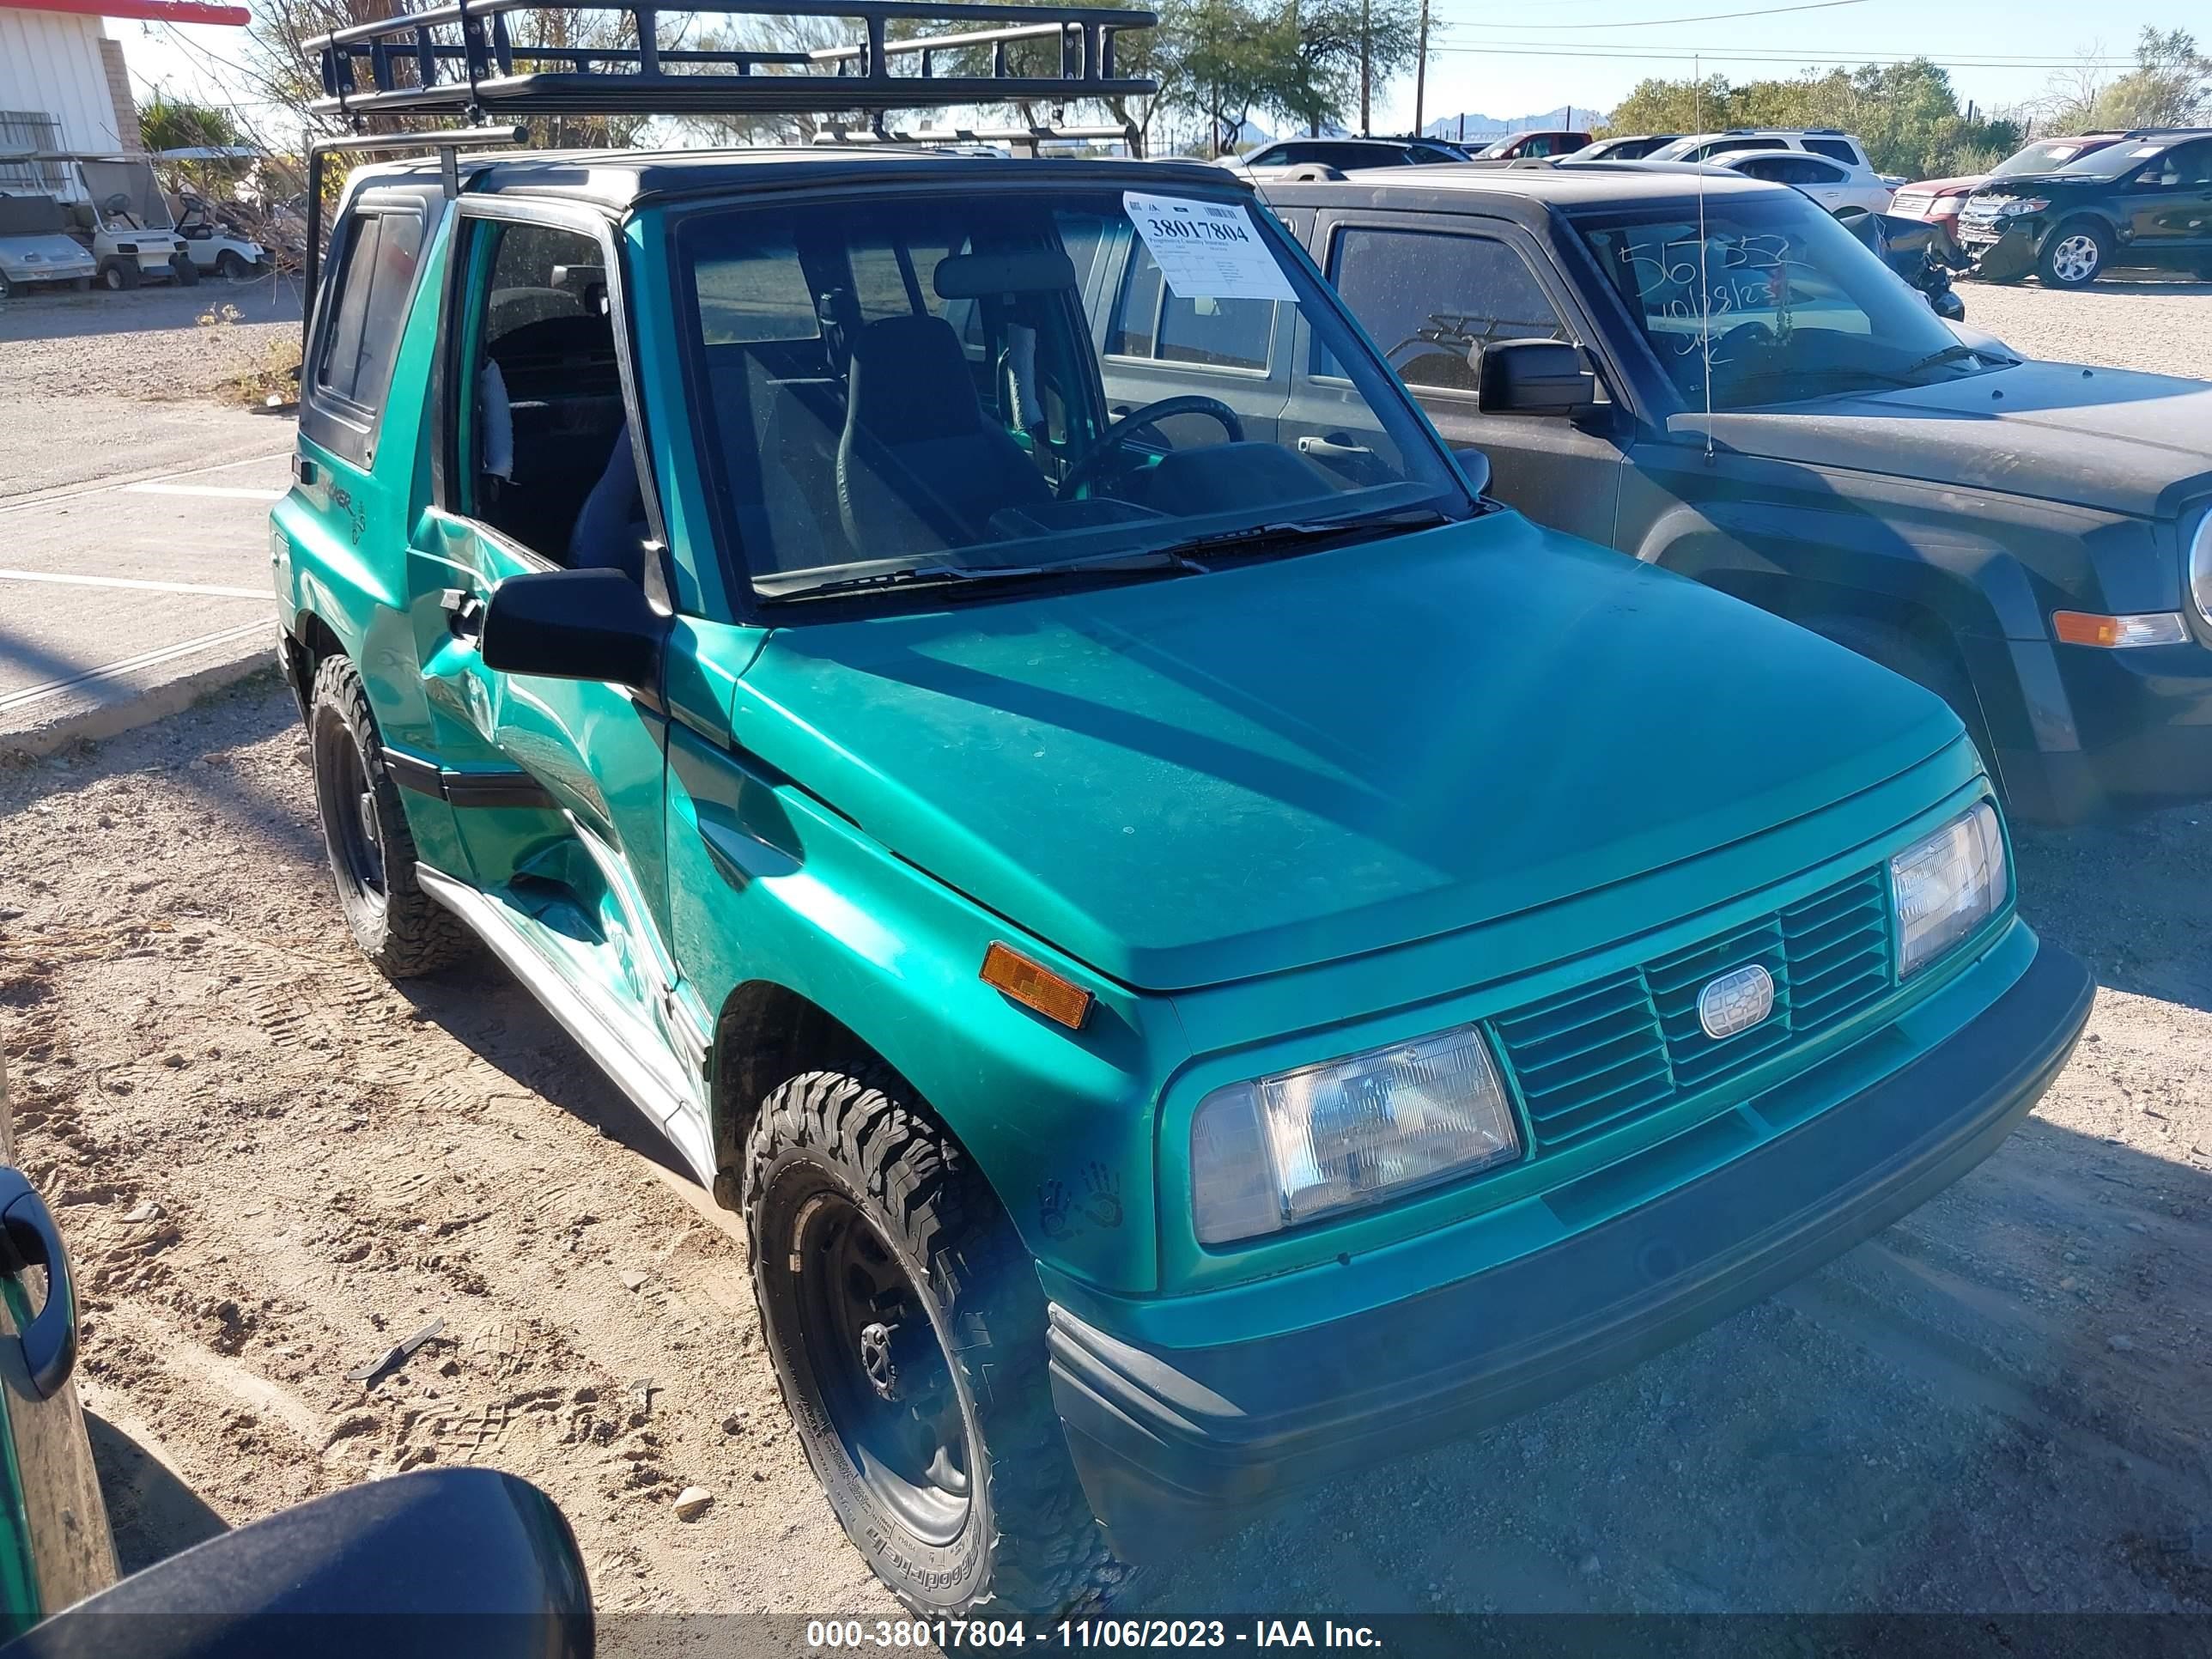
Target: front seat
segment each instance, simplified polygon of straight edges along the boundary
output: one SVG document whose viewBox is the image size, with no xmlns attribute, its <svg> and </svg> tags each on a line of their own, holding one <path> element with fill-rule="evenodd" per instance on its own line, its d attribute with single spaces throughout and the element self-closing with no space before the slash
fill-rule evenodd
<svg viewBox="0 0 2212 1659">
<path fill-rule="evenodd" d="M 982 409 L 967 360 L 951 325 L 927 314 L 884 318 L 861 329 L 852 343 L 846 420 L 837 451 L 836 484 L 841 518 L 858 557 L 865 559 L 994 540 L 988 521 L 1000 509 L 1049 501 L 1053 492 L 1027 454 Z"/>
<path fill-rule="evenodd" d="M 649 533 L 626 417 L 617 431 L 607 463 L 583 504 L 571 533 L 568 558 L 571 568 L 619 568 L 635 580 L 642 580 L 644 544 Z"/>
</svg>

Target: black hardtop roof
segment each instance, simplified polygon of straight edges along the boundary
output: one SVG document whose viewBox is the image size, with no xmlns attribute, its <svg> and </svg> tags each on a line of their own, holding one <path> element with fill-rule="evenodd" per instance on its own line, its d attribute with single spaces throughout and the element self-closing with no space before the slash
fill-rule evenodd
<svg viewBox="0 0 2212 1659">
<path fill-rule="evenodd" d="M 597 149 L 479 154 L 459 158 L 467 192 L 562 198 L 620 211 L 647 198 L 719 195 L 893 179 L 985 185 L 994 179 L 1148 188 L 1206 188 L 1249 192 L 1249 185 L 1228 170 L 1196 161 L 954 155 L 919 146 L 876 145 L 643 150 Z M 398 179 L 436 180 L 441 165 L 434 156 L 373 164 L 355 172 L 356 189 Z"/>
<path fill-rule="evenodd" d="M 1651 205 L 1696 200 L 1701 175 L 1707 199 L 1786 191 L 1790 187 L 1747 177 L 1732 170 L 1687 164 L 1596 161 L 1583 163 L 1492 166 L 1447 163 L 1413 169 L 1354 170 L 1340 181 L 1268 182 L 1261 191 L 1267 202 L 1281 206 L 1362 205 L 1443 211 L 1501 211 L 1518 204 L 1524 211 L 1611 205 Z"/>
</svg>

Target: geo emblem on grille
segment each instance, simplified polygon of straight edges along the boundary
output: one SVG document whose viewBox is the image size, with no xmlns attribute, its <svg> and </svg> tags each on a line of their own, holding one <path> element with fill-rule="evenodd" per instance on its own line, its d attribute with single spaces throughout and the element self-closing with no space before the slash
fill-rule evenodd
<svg viewBox="0 0 2212 1659">
<path fill-rule="evenodd" d="M 1754 963 L 1719 975 L 1705 985 L 1697 1002 L 1701 1027 L 1710 1037 L 1719 1041 L 1737 1035 L 1767 1019 L 1774 1006 L 1774 982 L 1765 966 Z"/>
</svg>

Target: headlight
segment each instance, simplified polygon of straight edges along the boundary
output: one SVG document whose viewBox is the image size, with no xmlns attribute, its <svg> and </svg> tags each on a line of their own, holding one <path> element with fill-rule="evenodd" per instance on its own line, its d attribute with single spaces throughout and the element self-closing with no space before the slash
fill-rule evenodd
<svg viewBox="0 0 2212 1659">
<path fill-rule="evenodd" d="M 2012 198 L 2000 204 L 1996 210 L 2000 216 L 2008 217 L 2030 213 L 2040 213 L 2050 206 L 2048 198 Z"/>
<path fill-rule="evenodd" d="M 1954 216 L 1960 212 L 1965 198 L 1956 196 L 1942 196 L 1933 198 L 1927 210 L 1928 216 L 1936 218 Z"/>
<path fill-rule="evenodd" d="M 2003 834 L 1993 806 L 1985 800 L 1890 860 L 1891 884 L 1898 938 L 1898 966 L 1900 978 L 1909 976 L 1969 935 L 2002 907 L 2009 891 Z"/>
<path fill-rule="evenodd" d="M 2209 509 L 2200 519 L 2191 545 L 2188 566 L 2188 580 L 2190 591 L 2200 615 L 2209 623 L 2212 623 L 2212 509 Z"/>
<path fill-rule="evenodd" d="M 1516 1158 L 1521 1147 L 1511 1109 L 1489 1049 L 1470 1026 L 1215 1091 L 1200 1103 L 1192 1127 L 1193 1211 L 1200 1240 L 1217 1244 L 1267 1233 Z"/>
</svg>

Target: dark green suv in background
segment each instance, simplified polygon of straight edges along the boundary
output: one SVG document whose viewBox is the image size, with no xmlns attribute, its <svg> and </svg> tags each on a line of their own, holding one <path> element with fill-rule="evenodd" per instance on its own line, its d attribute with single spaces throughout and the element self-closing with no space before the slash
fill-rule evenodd
<svg viewBox="0 0 2212 1659">
<path fill-rule="evenodd" d="M 1977 276 L 1993 281 L 2019 281 L 2033 273 L 2049 288 L 2084 288 L 2114 268 L 2173 269 L 2212 281 L 2212 128 L 2142 131 L 2083 155 L 2053 172 L 1995 178 L 1972 191 L 1958 216 L 1956 235 Z"/>
</svg>

